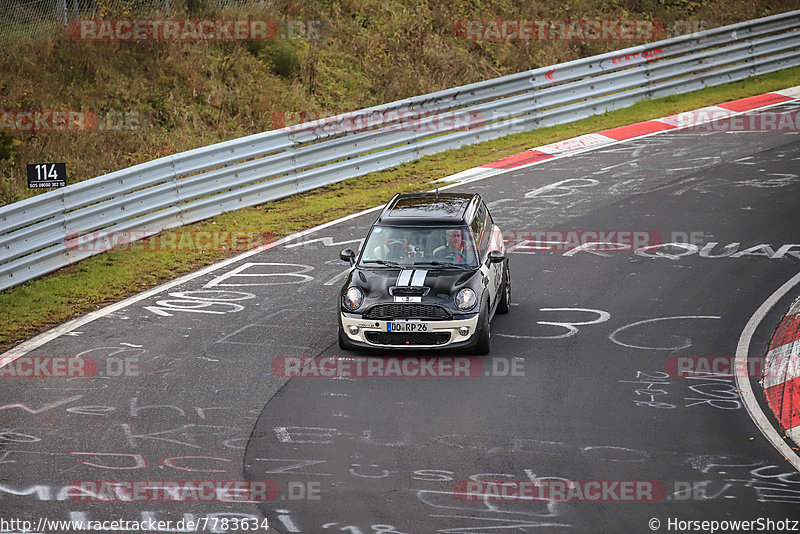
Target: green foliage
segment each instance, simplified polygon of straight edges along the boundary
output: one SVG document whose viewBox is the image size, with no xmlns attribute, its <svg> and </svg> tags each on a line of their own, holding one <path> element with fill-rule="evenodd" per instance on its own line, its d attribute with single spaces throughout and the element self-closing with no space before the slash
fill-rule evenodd
<svg viewBox="0 0 800 534">
<path fill-rule="evenodd" d="M 209 0 L 186 0 L 186 10 L 188 15 L 197 17 L 201 17 L 207 14 L 209 10 L 210 4 Z"/>
<path fill-rule="evenodd" d="M 270 43 L 264 47 L 261 54 L 269 68 L 274 73 L 284 78 L 292 78 L 300 72 L 301 64 L 299 54 L 296 47 L 291 41 L 285 40 L 280 40 Z"/>
<path fill-rule="evenodd" d="M 104 18 L 123 18 L 129 16 L 136 6 L 136 0 L 96 0 L 96 4 L 99 9 L 100 16 Z"/>
<path fill-rule="evenodd" d="M 262 40 L 253 40 L 245 42 L 245 46 L 249 53 L 255 57 L 259 57 L 267 46 L 267 42 Z"/>
<path fill-rule="evenodd" d="M 14 139 L 11 135 L 5 132 L 0 132 L 0 160 L 8 160 L 12 158 L 22 143 L 18 140 Z"/>
<path fill-rule="evenodd" d="M 659 3 L 666 7 L 682 11 L 686 13 L 692 13 L 713 3 L 711 0 L 659 0 Z"/>
</svg>

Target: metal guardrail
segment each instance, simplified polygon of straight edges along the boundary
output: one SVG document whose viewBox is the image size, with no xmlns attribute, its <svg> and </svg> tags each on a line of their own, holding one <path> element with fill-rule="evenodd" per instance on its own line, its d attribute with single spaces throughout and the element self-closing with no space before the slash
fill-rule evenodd
<svg viewBox="0 0 800 534">
<path fill-rule="evenodd" d="M 0 207 L 0 291 L 98 253 L 94 241 L 109 234 L 134 230 L 138 238 L 247 206 L 255 205 L 404 163 L 426 155 L 527 130 L 564 123 L 627 106 L 644 99 L 682 93 L 800 65 L 800 11 L 795 11 L 714 29 L 419 96 L 316 121 L 257 134 L 161 158 Z"/>
</svg>

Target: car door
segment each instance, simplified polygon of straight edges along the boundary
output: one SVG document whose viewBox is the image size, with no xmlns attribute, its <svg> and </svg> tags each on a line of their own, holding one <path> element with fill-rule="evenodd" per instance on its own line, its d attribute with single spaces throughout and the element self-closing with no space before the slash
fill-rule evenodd
<svg viewBox="0 0 800 534">
<path fill-rule="evenodd" d="M 485 204 L 481 202 L 472 225 L 473 232 L 478 249 L 478 255 L 481 267 L 481 271 L 486 281 L 486 287 L 492 307 L 491 312 L 495 308 L 502 278 L 502 263 L 491 263 L 489 257 L 490 246 L 492 235 L 493 224 Z"/>
<path fill-rule="evenodd" d="M 486 217 L 485 228 L 487 243 L 487 258 L 490 251 L 497 250 L 504 251 L 505 249 L 501 233 L 499 228 L 495 226 L 492 218 L 487 208 L 486 210 Z M 496 302 L 496 298 L 500 295 L 500 289 L 503 278 L 503 274 L 504 262 L 489 263 L 491 275 L 491 282 L 493 286 L 493 302 Z"/>
</svg>

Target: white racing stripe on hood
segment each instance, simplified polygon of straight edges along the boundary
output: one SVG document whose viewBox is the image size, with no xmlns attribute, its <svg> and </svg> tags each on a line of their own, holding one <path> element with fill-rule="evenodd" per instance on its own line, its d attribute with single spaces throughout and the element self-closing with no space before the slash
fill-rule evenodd
<svg viewBox="0 0 800 534">
<path fill-rule="evenodd" d="M 408 286 L 412 276 L 413 270 L 404 269 L 400 273 L 398 277 L 397 286 Z"/>
<path fill-rule="evenodd" d="M 409 286 L 419 287 L 423 287 L 425 279 L 427 275 L 428 270 L 415 270 L 412 278 Z"/>
</svg>

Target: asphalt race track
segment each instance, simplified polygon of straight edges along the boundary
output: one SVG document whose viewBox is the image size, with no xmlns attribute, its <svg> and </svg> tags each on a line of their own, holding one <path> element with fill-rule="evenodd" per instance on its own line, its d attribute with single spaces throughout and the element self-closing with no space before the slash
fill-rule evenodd
<svg viewBox="0 0 800 534">
<path fill-rule="evenodd" d="M 0 391 L 0 508 L 3 516 L 23 519 L 160 520 L 265 516 L 275 532 L 358 533 L 649 532 L 668 530 L 669 520 L 800 520 L 800 475 L 759 432 L 742 403 L 733 378 L 677 377 L 669 369 L 676 356 L 734 356 L 741 331 L 760 304 L 799 271 L 800 244 L 800 136 L 795 132 L 717 132 L 691 129 L 663 133 L 505 173 L 451 190 L 481 193 L 506 236 L 549 230 L 648 232 L 668 243 L 682 236 L 691 245 L 655 248 L 646 253 L 532 249 L 523 245 L 510 252 L 513 291 L 511 312 L 492 321 L 492 353 L 480 359 L 489 374 L 470 378 L 284 378 L 273 373 L 273 359 L 285 356 L 345 356 L 336 343 L 336 299 L 346 264 L 338 260 L 339 249 L 358 246 L 377 212 L 360 215 L 237 261 L 102 316 L 31 351 L 40 356 L 92 356 L 105 371 L 127 361 L 139 367 L 121 376 L 62 379 L 6 378 Z M 200 502 L 93 502 L 68 496 L 63 488 L 77 481 L 244 480 L 276 482 L 283 497 L 272 503 Z M 656 501 L 467 500 L 455 494 L 468 480 L 648 482 L 665 491 Z M 760 355 L 797 289 L 770 312 L 754 337 L 750 355 Z M 771 109 L 798 111 L 796 102 Z"/>
</svg>

